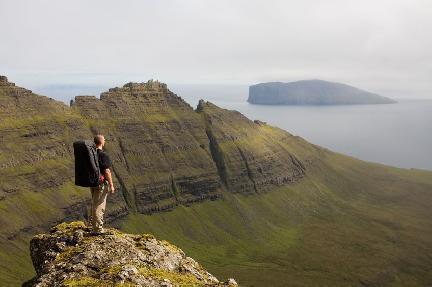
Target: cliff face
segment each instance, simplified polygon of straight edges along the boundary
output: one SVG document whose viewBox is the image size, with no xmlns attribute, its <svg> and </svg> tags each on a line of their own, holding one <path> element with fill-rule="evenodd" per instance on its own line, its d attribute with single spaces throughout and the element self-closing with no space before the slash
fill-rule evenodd
<svg viewBox="0 0 432 287">
<path fill-rule="evenodd" d="M 50 234 L 39 234 L 32 238 L 30 246 L 31 257 L 38 276 L 22 285 L 26 286 L 48 287 L 57 286 L 163 286 L 167 287 L 172 286 L 238 286 L 233 278 L 225 282 L 221 282 L 190 257 L 186 256 L 182 250 L 164 240 L 160 241 L 149 234 L 134 235 L 122 233 L 114 229 L 109 229 L 107 234 L 95 236 L 90 233 L 83 222 L 61 223 L 52 228 Z"/>
<path fill-rule="evenodd" d="M 100 100 L 94 97 L 77 97 L 72 107 L 84 116 L 88 120 L 91 129 L 95 132 L 103 133 L 108 141 L 106 146 L 114 165 L 115 174 L 120 179 L 125 198 L 131 208 L 143 213 L 149 213 L 172 208 L 179 203 L 188 203 L 205 199 L 214 199 L 220 196 L 220 182 L 216 167 L 211 157 L 204 125 L 200 118 L 187 103 L 167 89 L 165 84 L 150 81 L 142 84 L 129 83 L 120 88 L 114 88 L 101 94 Z"/>
<path fill-rule="evenodd" d="M 281 144 L 273 142 L 268 129 L 236 112 L 224 110 L 210 103 L 200 103 L 196 112 L 183 100 L 167 89 L 166 84 L 150 81 L 146 83 L 129 83 L 120 88 L 113 88 L 101 95 L 100 100 L 94 97 L 76 97 L 72 108 L 84 116 L 93 131 L 105 134 L 108 140 L 107 149 L 114 161 L 114 171 L 121 183 L 126 201 L 131 208 L 142 213 L 148 213 L 172 208 L 176 205 L 220 197 L 222 188 L 234 192 L 259 192 L 268 190 L 272 187 L 296 181 L 305 175 L 305 164 Z"/>
<path fill-rule="evenodd" d="M 266 125 L 262 122 L 250 120 L 237 111 L 231 111 L 220 108 L 209 102 L 200 101 L 197 110 L 202 116 L 205 123 L 211 152 L 219 171 L 220 177 L 229 190 L 247 193 L 259 193 L 284 184 L 294 182 L 305 176 L 307 160 L 303 163 L 296 157 L 283 140 L 275 140 L 275 137 L 295 138 L 287 132 L 283 133 Z"/>
<path fill-rule="evenodd" d="M 256 104 L 283 105 L 344 105 L 367 104 L 386 104 L 397 103 L 394 100 L 341 83 L 330 82 L 319 80 L 303 80 L 299 81 L 286 83 L 278 82 L 260 83 L 249 87 L 249 93 L 248 102 Z"/>
</svg>

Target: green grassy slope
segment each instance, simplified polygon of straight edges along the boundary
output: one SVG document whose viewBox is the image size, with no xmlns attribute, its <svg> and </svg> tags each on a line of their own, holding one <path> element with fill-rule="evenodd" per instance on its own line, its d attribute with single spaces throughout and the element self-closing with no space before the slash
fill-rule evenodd
<svg viewBox="0 0 432 287">
<path fill-rule="evenodd" d="M 364 162 L 337 154 L 330 153 L 323 156 L 321 163 L 309 171 L 306 179 L 289 187 L 283 187 L 268 193 L 251 196 L 239 194 L 224 194 L 222 201 L 206 202 L 188 207 L 180 207 L 171 212 L 152 215 L 131 215 L 117 223 L 120 228 L 128 232 L 150 232 L 177 245 L 220 278 L 234 277 L 244 286 L 425 286 L 432 281 L 432 224 L 430 220 L 432 213 L 432 172 L 400 169 Z"/>
</svg>

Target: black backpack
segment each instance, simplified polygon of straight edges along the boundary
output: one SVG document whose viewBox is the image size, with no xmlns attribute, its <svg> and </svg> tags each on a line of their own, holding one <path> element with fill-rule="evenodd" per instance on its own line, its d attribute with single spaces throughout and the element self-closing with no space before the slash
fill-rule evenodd
<svg viewBox="0 0 432 287">
<path fill-rule="evenodd" d="M 75 162 L 75 185 L 85 187 L 96 187 L 99 185 L 99 181 L 101 173 L 100 172 L 98 156 L 96 147 L 93 141 L 87 140 L 81 140 L 73 143 Z"/>
</svg>

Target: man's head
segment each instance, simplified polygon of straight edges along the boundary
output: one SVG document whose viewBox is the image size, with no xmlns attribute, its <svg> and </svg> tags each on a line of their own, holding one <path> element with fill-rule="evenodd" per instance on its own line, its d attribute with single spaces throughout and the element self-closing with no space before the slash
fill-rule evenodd
<svg viewBox="0 0 432 287">
<path fill-rule="evenodd" d="M 99 134 L 94 137 L 94 142 L 97 148 L 103 148 L 105 143 L 105 139 L 103 135 Z"/>
</svg>

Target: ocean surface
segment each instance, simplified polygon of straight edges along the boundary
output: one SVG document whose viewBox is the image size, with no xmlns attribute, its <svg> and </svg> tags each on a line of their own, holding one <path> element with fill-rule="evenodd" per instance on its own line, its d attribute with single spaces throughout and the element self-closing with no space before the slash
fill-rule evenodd
<svg viewBox="0 0 432 287">
<path fill-rule="evenodd" d="M 248 104 L 247 99 L 248 91 L 247 87 L 241 86 L 226 87 L 214 86 L 191 87 L 185 86 L 172 86 L 171 89 L 195 108 L 201 98 L 224 108 L 238 111 L 253 120 L 257 119 L 286 130 L 291 133 L 302 137 L 312 143 L 364 160 L 405 168 L 415 168 L 432 170 L 432 99 L 396 99 L 399 103 L 384 105 L 304 106 L 273 106 Z"/>
</svg>

